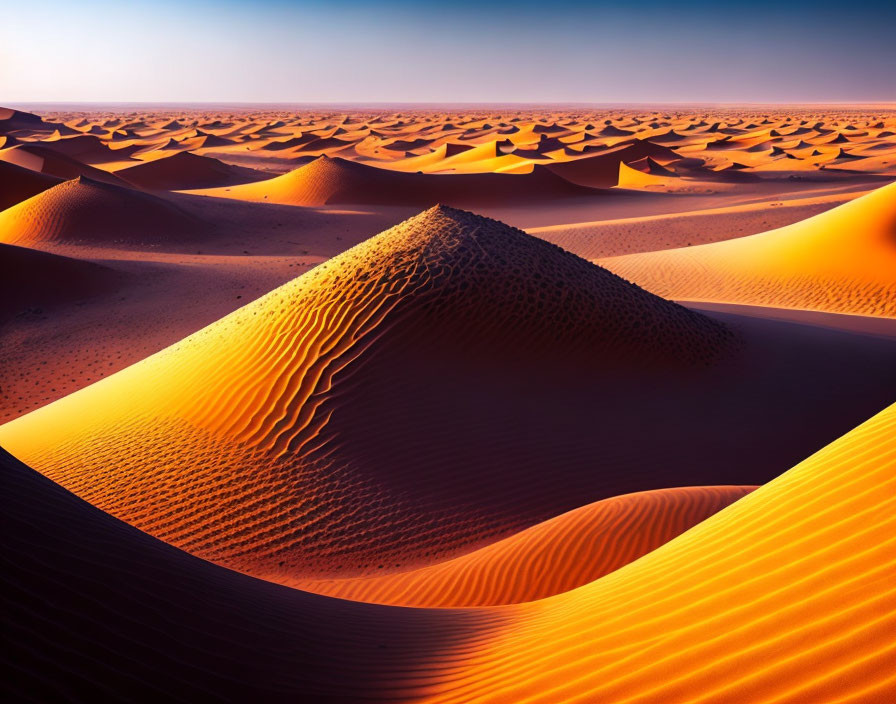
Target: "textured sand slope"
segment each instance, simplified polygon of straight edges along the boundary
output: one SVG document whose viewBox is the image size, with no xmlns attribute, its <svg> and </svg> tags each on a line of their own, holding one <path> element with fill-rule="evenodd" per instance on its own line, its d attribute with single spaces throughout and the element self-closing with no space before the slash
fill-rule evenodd
<svg viewBox="0 0 896 704">
<path fill-rule="evenodd" d="M 878 415 L 785 474 L 638 561 L 580 589 L 537 602 L 471 610 L 400 609 L 324 598 L 284 589 L 211 566 L 110 518 L 0 451 L 5 499 L 2 584 L 11 647 L 4 649 L 20 676 L 2 680 L 3 691 L 15 701 L 46 701 L 64 694 L 68 700 L 95 701 L 113 691 L 118 701 L 145 701 L 147 696 L 179 702 L 211 697 L 229 701 L 359 700 L 558 702 L 881 702 L 896 696 L 892 667 L 896 606 L 891 577 L 896 566 L 896 449 L 890 441 L 896 429 L 896 405 Z"/>
<path fill-rule="evenodd" d="M 82 176 L 63 183 L 0 213 L 0 242 L 11 244 L 38 245 L 52 243 L 88 243 L 97 244 L 163 242 L 175 240 L 194 234 L 198 224 L 194 218 L 171 203 L 159 197 L 132 189 L 100 182 Z"/>
<path fill-rule="evenodd" d="M 365 242 L 177 344 L 117 374 L 0 428 L 0 444 L 90 502 L 165 540 L 207 558 L 274 579 L 391 568 L 526 527 L 590 499 L 641 489 L 642 477 L 611 462 L 606 473 L 595 470 L 603 443 L 590 417 L 596 387 L 592 367 L 652 374 L 695 373 L 730 350 L 734 337 L 723 325 L 645 292 L 567 252 L 496 221 L 448 208 L 434 208 Z M 507 484 L 504 471 L 520 473 L 503 492 L 485 491 L 481 482 Z M 564 483 L 545 470 L 565 455 Z M 543 376 L 544 367 L 570 371 Z"/>
<path fill-rule="evenodd" d="M 896 184 L 891 184 L 853 201 L 794 225 L 748 237 L 687 248 L 598 260 L 600 264 L 622 276 L 664 297 L 686 300 L 701 300 L 892 317 L 896 317 Z"/>
<path fill-rule="evenodd" d="M 212 190 L 205 193 L 232 198 L 308 206 L 331 204 L 398 204 L 428 207 L 438 203 L 453 205 L 479 205 L 505 203 L 524 203 L 533 199 L 542 201 L 579 196 L 596 195 L 595 190 L 573 184 L 545 170 L 519 175 L 490 174 L 440 175 L 407 173 L 374 167 L 342 159 L 323 156 L 314 161 L 282 176 L 256 183 L 230 188 L 225 191 Z"/>
<path fill-rule="evenodd" d="M 565 702 L 578 701 L 659 703 L 694 702 L 885 702 L 896 698 L 896 677 L 891 666 L 896 652 L 896 592 L 893 588 L 896 550 L 896 406 L 892 406 L 783 475 L 644 558 L 592 584 L 541 602 L 506 608 L 516 622 L 473 659 L 475 665 L 435 701 Z"/>
<path fill-rule="evenodd" d="M 593 581 L 652 551 L 752 491 L 755 487 L 689 487 L 651 491 L 614 497 L 572 511 L 467 555 L 410 572 L 367 578 L 297 582 L 295 586 L 304 590 L 355 601 L 423 607 L 454 607 L 496 605 L 532 601 L 564 592 Z"/>
<path fill-rule="evenodd" d="M 119 521 L 84 502 L 9 456 L 0 448 L 0 485 L 4 499 L 0 555 L 4 641 L 0 662 L 9 676 L 0 681 L 0 695 L 13 702 L 249 702 L 328 702 L 412 700 L 445 678 L 439 667 L 458 667 L 471 643 L 484 638 L 501 622 L 501 616 L 415 610 L 352 603 L 303 593 L 241 575 L 192 557 Z"/>
</svg>

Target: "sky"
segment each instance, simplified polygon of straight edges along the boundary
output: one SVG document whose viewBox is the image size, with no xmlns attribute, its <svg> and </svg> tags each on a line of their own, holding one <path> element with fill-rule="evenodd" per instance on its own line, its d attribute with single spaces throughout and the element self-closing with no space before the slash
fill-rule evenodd
<svg viewBox="0 0 896 704">
<path fill-rule="evenodd" d="M 856 0 L 847 3 L 750 0 L 738 3 L 685 0 L 612 3 L 559 0 L 479 2 L 464 0 L 362 2 L 358 0 L 301 1 L 167 0 L 144 1 L 0 0 L 0 104 L 55 102 L 192 103 L 196 102 L 295 103 L 862 103 L 896 101 L 896 1 Z"/>
</svg>

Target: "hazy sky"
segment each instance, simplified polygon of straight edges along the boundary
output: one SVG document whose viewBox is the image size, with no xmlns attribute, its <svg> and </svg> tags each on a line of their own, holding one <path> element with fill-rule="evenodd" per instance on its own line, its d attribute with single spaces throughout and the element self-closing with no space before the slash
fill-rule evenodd
<svg viewBox="0 0 896 704">
<path fill-rule="evenodd" d="M 326 2 L 173 0 L 138 1 L 0 0 L 0 104 L 42 101 L 197 102 L 867 102 L 896 101 L 896 1 L 822 1 L 664 2 L 588 3 L 559 0 L 496 2 L 384 0 L 380 2 L 333 0 Z"/>
</svg>

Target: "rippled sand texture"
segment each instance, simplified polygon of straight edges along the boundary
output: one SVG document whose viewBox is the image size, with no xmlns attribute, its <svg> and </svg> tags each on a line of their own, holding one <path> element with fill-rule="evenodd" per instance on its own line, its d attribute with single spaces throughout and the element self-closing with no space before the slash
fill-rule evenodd
<svg viewBox="0 0 896 704">
<path fill-rule="evenodd" d="M 688 248 L 598 260 L 601 265 L 661 296 L 682 300 L 698 300 L 890 317 L 896 317 L 896 184 L 891 184 L 849 203 L 799 223 L 763 234 Z"/>
<path fill-rule="evenodd" d="M 3 701 L 504 702 L 879 704 L 896 700 L 896 231 L 896 110 L 893 105 L 581 108 L 274 109 L 262 106 L 138 110 L 93 105 L 37 114 L 0 108 L 0 481 L 4 503 L 0 578 L 8 676 L 0 684 Z"/>
</svg>

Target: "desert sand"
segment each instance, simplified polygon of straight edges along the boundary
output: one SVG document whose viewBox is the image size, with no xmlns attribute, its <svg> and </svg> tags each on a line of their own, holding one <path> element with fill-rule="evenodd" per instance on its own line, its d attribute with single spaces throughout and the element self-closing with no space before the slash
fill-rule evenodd
<svg viewBox="0 0 896 704">
<path fill-rule="evenodd" d="M 21 676 L 3 684 L 12 700 L 556 702 L 878 702 L 896 698 L 893 571 L 896 455 L 896 112 L 892 106 L 350 109 L 245 107 L 162 109 L 72 106 L 37 113 L 0 108 L 0 458 L 4 495 L 4 609 L 14 645 L 3 655 Z"/>
</svg>

